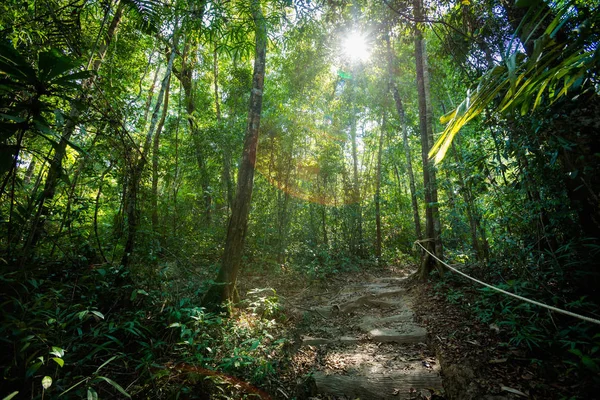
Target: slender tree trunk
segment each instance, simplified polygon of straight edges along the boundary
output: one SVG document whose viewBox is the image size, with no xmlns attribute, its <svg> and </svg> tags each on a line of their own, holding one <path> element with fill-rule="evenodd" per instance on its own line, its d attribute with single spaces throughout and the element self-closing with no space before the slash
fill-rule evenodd
<svg viewBox="0 0 600 400">
<path fill-rule="evenodd" d="M 142 128 L 143 130 L 146 126 L 148 118 L 148 115 L 150 111 L 154 94 L 154 92 L 158 78 L 160 70 L 160 68 L 156 68 L 155 71 L 153 81 L 148 91 L 148 96 L 145 105 L 145 109 L 142 120 Z"/>
<path fill-rule="evenodd" d="M 426 60 L 424 56 L 424 45 L 423 34 L 417 26 L 415 32 L 415 52 L 417 83 L 418 89 L 419 123 L 421 135 L 421 151 L 423 166 L 423 177 L 425 192 L 426 216 L 426 236 L 423 245 L 430 252 L 440 258 L 442 258 L 441 249 L 441 239 L 439 235 L 439 216 L 437 202 L 437 190 L 435 178 L 435 172 L 433 164 L 429 159 L 428 154 L 430 147 L 433 141 L 430 142 L 430 132 L 432 132 L 432 127 L 430 127 L 432 121 L 431 112 L 428 108 L 428 96 L 427 92 L 428 88 L 426 72 Z M 424 280 L 435 265 L 441 273 L 441 266 L 428 253 L 424 253 L 419 270 L 419 276 Z M 414 0 L 414 15 L 416 20 L 422 20 L 422 0 Z"/>
<path fill-rule="evenodd" d="M 360 185 L 358 169 L 357 138 L 357 130 L 356 111 L 353 106 L 353 113 L 350 131 L 351 139 L 353 168 L 352 183 L 352 203 L 351 207 L 352 213 L 352 219 L 355 220 L 357 232 L 352 234 L 353 240 L 352 246 L 354 254 L 360 256 L 362 255 L 362 211 L 360 202 Z"/>
<path fill-rule="evenodd" d="M 171 74 L 176 53 L 176 33 L 173 38 L 174 42 L 174 49 L 171 51 L 164 78 L 163 78 L 155 107 L 153 113 L 147 135 L 146 136 L 141 153 L 138 159 L 132 159 L 130 167 L 130 175 L 128 180 L 126 201 L 125 211 L 126 209 L 128 231 L 127 238 L 121 261 L 122 265 L 127 266 L 134 249 L 138 226 L 137 196 L 142 174 L 147 162 L 152 141 L 158 122 L 161 105 L 168 89 Z"/>
<path fill-rule="evenodd" d="M 403 103 L 399 95 L 398 90 L 395 84 L 391 83 L 391 88 L 402 128 L 403 146 L 406 162 L 407 170 L 409 178 L 409 185 L 415 230 L 418 240 L 422 240 L 422 233 L 420 221 L 418 201 L 416 190 L 415 177 L 413 168 L 411 151 L 408 139 L 408 130 L 406 124 L 406 120 Z"/>
<path fill-rule="evenodd" d="M 173 178 L 173 206 L 172 229 L 172 237 L 177 238 L 178 210 L 178 204 L 179 180 L 179 130 L 181 110 L 181 83 L 180 85 L 178 107 L 177 114 L 178 116 L 175 131 L 175 160 Z"/>
<path fill-rule="evenodd" d="M 233 202 L 233 185 L 231 177 L 231 156 L 228 143 L 223 143 L 222 154 L 223 159 L 222 182 L 228 211 L 231 210 Z M 217 123 L 220 128 L 221 125 L 221 110 L 219 88 L 218 80 L 219 75 L 218 52 L 216 46 L 213 53 L 213 64 L 214 86 L 214 95 Z"/>
<path fill-rule="evenodd" d="M 153 141 L 152 166 L 152 193 L 151 197 L 152 201 L 152 207 L 151 218 L 153 230 L 157 234 L 159 230 L 158 211 L 158 173 L 160 145 L 160 139 L 168 111 L 170 86 L 170 75 L 169 75 L 164 97 L 164 101 L 161 118 L 159 122 Z"/>
<path fill-rule="evenodd" d="M 477 255 L 478 261 L 486 261 L 488 257 L 487 250 L 487 241 L 483 235 L 481 246 L 478 237 L 478 233 L 484 231 L 481 226 L 480 223 L 481 218 L 474 202 L 473 192 L 470 184 L 466 182 L 462 169 L 464 164 L 460 154 L 453 141 L 451 148 L 454 156 L 459 165 L 457 171 L 461 187 L 460 191 L 466 206 L 467 215 L 469 222 L 472 244 L 473 248 Z"/>
<path fill-rule="evenodd" d="M 34 158 L 33 157 L 27 168 L 24 178 L 24 184 L 29 185 L 34 174 L 36 165 L 36 159 Z"/>
<path fill-rule="evenodd" d="M 430 186 L 433 227 L 435 253 L 438 258 L 443 259 L 443 247 L 441 237 L 441 223 L 438 202 L 438 189 L 436 175 L 436 170 L 432 162 L 430 164 Z M 421 40 L 422 47 L 423 71 L 423 80 L 425 92 L 426 106 L 428 147 L 431 148 L 435 141 L 433 135 L 433 110 L 431 98 L 430 79 L 429 73 L 427 52 L 424 40 Z M 440 273 L 443 273 L 442 265 L 436 260 L 436 265 Z"/>
<path fill-rule="evenodd" d="M 399 117 L 402 131 L 403 145 L 409 179 L 409 184 L 415 231 L 418 240 L 422 240 L 422 232 L 421 228 L 418 203 L 413 166 L 412 163 L 412 157 L 408 139 L 408 132 L 405 113 L 404 106 L 397 87 L 394 81 L 395 77 L 393 71 L 394 58 L 389 37 L 389 35 L 386 35 L 387 48 L 388 54 L 388 69 L 390 82 L 389 86 L 393 96 L 397 113 Z"/>
<path fill-rule="evenodd" d="M 234 292 L 241 261 L 246 234 L 253 187 L 254 169 L 258 143 L 259 129 L 261 116 L 266 62 L 267 34 L 266 22 L 261 10 L 259 0 L 252 0 L 251 6 L 255 28 L 255 50 L 253 79 L 248 116 L 248 120 L 242 156 L 238 173 L 238 181 L 236 195 L 228 227 L 222 264 L 214 286 L 209 291 L 205 297 L 204 302 L 211 306 L 227 301 L 234 301 Z"/>
<path fill-rule="evenodd" d="M 380 135 L 379 140 L 377 160 L 376 182 L 375 205 L 376 227 L 376 258 L 381 259 L 382 249 L 381 214 L 380 206 L 381 198 L 381 181 L 382 157 L 383 145 L 386 127 L 387 118 L 387 114 L 385 111 L 383 115 Z"/>
<path fill-rule="evenodd" d="M 112 169 L 112 165 L 110 165 L 101 175 L 97 194 L 95 199 L 95 203 L 93 224 L 94 234 L 99 251 L 102 258 L 105 263 L 108 262 L 104 252 L 102 244 L 99 237 L 98 228 L 98 217 L 100 197 L 101 196 L 104 179 L 107 173 Z"/>
<path fill-rule="evenodd" d="M 180 81 L 184 89 L 186 108 L 190 133 L 194 149 L 196 161 L 200 174 L 200 186 L 202 202 L 201 207 L 203 210 L 205 223 L 210 226 L 211 218 L 212 198 L 210 192 L 210 177 L 208 174 L 206 163 L 206 155 L 203 147 L 205 146 L 202 139 L 200 131 L 196 122 L 196 107 L 194 94 L 193 75 L 193 65 L 188 61 L 189 44 L 186 44 L 182 60 L 181 70 L 173 71 Z"/>
</svg>

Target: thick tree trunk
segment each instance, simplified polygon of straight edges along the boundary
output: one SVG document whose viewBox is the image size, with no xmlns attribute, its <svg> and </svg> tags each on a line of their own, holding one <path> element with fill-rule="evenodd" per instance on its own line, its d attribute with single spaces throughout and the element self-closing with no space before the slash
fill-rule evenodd
<svg viewBox="0 0 600 400">
<path fill-rule="evenodd" d="M 246 234 L 252 194 L 262 106 L 266 59 L 267 35 L 266 22 L 261 10 L 259 0 L 252 0 L 252 12 L 255 25 L 255 50 L 253 79 L 248 116 L 248 120 L 242 156 L 238 173 L 238 181 L 235 199 L 228 227 L 222 265 L 218 274 L 215 284 L 206 295 L 204 301 L 209 306 L 214 306 L 223 302 L 234 300 L 234 292 L 241 261 Z"/>
<path fill-rule="evenodd" d="M 439 212 L 437 202 L 437 190 L 433 163 L 429 160 L 428 153 L 433 142 L 430 137 L 432 132 L 432 114 L 428 106 L 428 80 L 423 37 L 422 32 L 416 27 L 415 34 L 415 54 L 418 94 L 419 116 L 419 124 L 421 135 L 421 150 L 423 166 L 423 177 L 425 192 L 426 216 L 426 236 L 423 245 L 427 250 L 441 259 L 443 257 L 440 234 Z M 434 258 L 425 253 L 422 259 L 418 274 L 424 280 L 435 266 L 441 274 L 442 268 Z M 414 15 L 416 20 L 422 20 L 422 0 L 414 0 Z"/>
</svg>

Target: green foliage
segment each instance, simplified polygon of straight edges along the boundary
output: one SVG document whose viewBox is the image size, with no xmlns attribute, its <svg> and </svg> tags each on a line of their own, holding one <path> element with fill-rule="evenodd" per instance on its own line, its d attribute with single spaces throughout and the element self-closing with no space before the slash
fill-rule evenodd
<svg viewBox="0 0 600 400">
<path fill-rule="evenodd" d="M 263 296 L 259 290 L 247 309 L 234 318 L 208 313 L 196 305 L 197 297 L 174 297 L 173 289 L 148 290 L 134 284 L 128 272 L 120 268 L 104 266 L 90 270 L 65 269 L 45 277 L 30 278 L 22 283 L 20 274 L 6 273 L 1 276 L 3 299 L 0 332 L 9 351 L 0 357 L 0 365 L 4 372 L 6 389 L 36 398 L 44 390 L 46 394 L 63 398 L 102 397 L 141 396 L 159 382 L 163 386 L 168 361 L 173 359 L 212 371 L 219 371 L 258 383 L 276 372 L 278 356 L 274 356 L 286 342 L 281 336 L 282 331 L 275 318 L 279 316 L 279 305 L 275 294 Z M 51 379 L 52 384 L 42 387 L 42 379 Z M 163 387 L 166 394 L 172 389 Z"/>
<path fill-rule="evenodd" d="M 482 77 L 474 90 L 468 92 L 463 102 L 451 112 L 440 118 L 440 122 L 447 126 L 429 152 L 429 157 L 435 157 L 436 164 L 442 161 L 455 136 L 462 127 L 489 107 L 493 107 L 494 111 L 508 115 L 515 110 L 517 114 L 524 115 L 537 109 L 541 104 L 552 105 L 564 96 L 569 96 L 570 89 L 588 85 L 593 86 L 594 73 L 600 58 L 594 42 L 598 36 L 589 34 L 589 27 L 598 24 L 597 12 L 594 17 L 576 12 L 576 1 L 559 2 L 556 8 L 530 6 L 521 24 L 536 26 L 551 18 L 543 28 L 543 33 L 536 37 L 530 37 L 536 32 L 533 28 L 528 36 L 522 25 L 515 36 L 523 34 L 522 43 L 526 46 L 533 42 L 531 54 L 525 55 L 512 40 L 507 47 L 507 53 L 502 55 L 502 63 L 493 67 Z M 564 37 L 557 41 L 557 33 L 569 26 L 573 31 L 573 42 L 566 42 Z M 582 91 L 578 90 L 572 93 L 572 99 L 576 99 Z M 591 86 L 586 90 L 596 90 Z"/>
<path fill-rule="evenodd" d="M 60 135 L 56 130 L 55 126 L 60 127 L 65 123 L 65 112 L 60 108 L 61 100 L 68 99 L 77 89 L 81 89 L 80 80 L 88 78 L 92 75 L 90 71 L 80 71 L 80 62 L 56 50 L 39 52 L 35 57 L 35 62 L 31 63 L 18 49 L 13 48 L 11 44 L 5 41 L 0 41 L 0 102 L 2 135 L 0 139 L 3 143 L 17 134 L 31 129 L 35 134 L 47 140 L 54 146 L 59 142 Z M 19 150 L 18 146 L 3 144 L 2 151 L 15 153 Z M 9 168 L 2 162 L 0 172 L 4 172 Z M 76 146 L 71 143 L 74 148 L 81 150 Z M 47 119 L 51 117 L 52 122 Z"/>
</svg>

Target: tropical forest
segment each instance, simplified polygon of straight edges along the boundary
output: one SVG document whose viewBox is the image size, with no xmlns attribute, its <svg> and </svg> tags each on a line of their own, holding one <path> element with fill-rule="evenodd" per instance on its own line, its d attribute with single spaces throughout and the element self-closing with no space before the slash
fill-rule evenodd
<svg viewBox="0 0 600 400">
<path fill-rule="evenodd" d="M 214 399 L 585 400 L 600 399 L 600 4 L 595 0 L 3 0 L 0 4 L 0 344 L 0 399 Z"/>
</svg>

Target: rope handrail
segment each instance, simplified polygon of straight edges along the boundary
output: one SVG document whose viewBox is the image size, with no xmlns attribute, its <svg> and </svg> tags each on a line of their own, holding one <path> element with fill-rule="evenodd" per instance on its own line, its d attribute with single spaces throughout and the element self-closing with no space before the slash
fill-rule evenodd
<svg viewBox="0 0 600 400">
<path fill-rule="evenodd" d="M 457 273 L 479 284 L 504 294 L 515 298 L 547 309 L 589 322 L 600 325 L 600 320 L 575 313 L 552 306 L 506 291 L 472 277 L 457 269 L 440 259 L 423 246 L 419 241 L 415 241 L 415 244 L 419 245 L 422 249 L 439 262 L 444 265 L 452 271 Z"/>
</svg>

